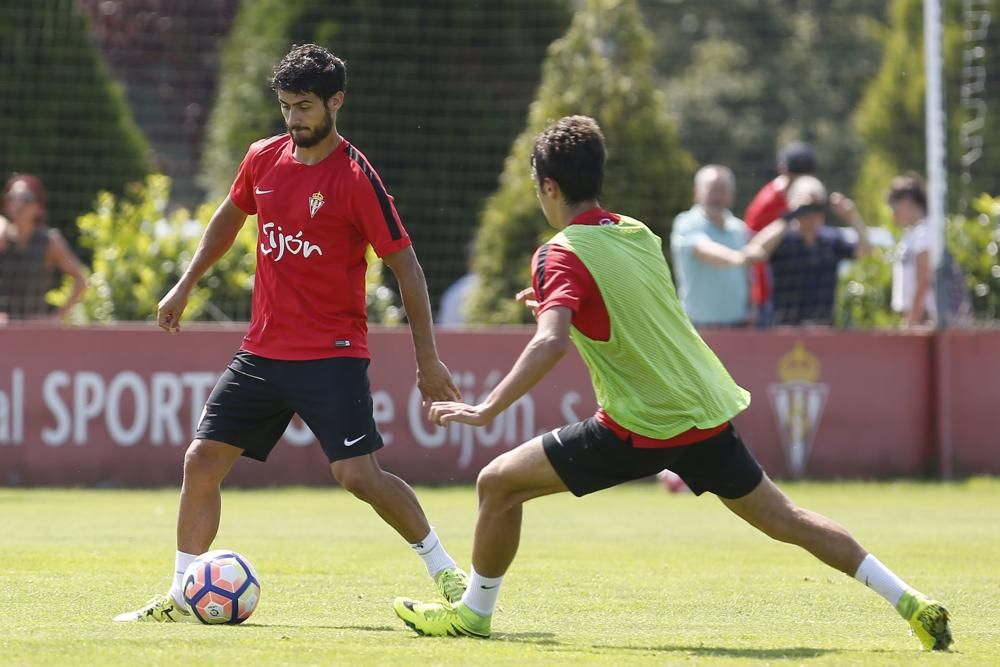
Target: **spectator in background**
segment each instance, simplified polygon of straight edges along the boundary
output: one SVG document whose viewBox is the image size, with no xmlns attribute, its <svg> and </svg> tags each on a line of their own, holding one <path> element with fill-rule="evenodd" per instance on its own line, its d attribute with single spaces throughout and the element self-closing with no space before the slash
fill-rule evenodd
<svg viewBox="0 0 1000 667">
<path fill-rule="evenodd" d="M 46 226 L 45 221 L 47 202 L 44 187 L 38 178 L 29 174 L 14 174 L 4 185 L 0 221 L 0 320 L 62 319 L 81 298 L 86 286 L 86 281 L 82 265 L 59 232 Z M 46 300 L 46 293 L 52 288 L 53 268 L 72 276 L 74 288 L 65 303 L 53 314 Z"/>
<path fill-rule="evenodd" d="M 832 324 L 839 265 L 841 261 L 871 254 L 866 228 L 851 200 L 840 193 L 833 193 L 829 198 L 829 205 L 834 214 L 857 232 L 857 241 L 848 240 L 840 231 L 825 226 L 827 195 L 825 187 L 816 177 L 805 175 L 797 178 L 787 192 L 790 211 L 760 232 L 749 244 L 747 252 L 754 256 L 760 253 L 768 256 L 773 280 L 773 299 L 775 323 L 781 325 Z"/>
<path fill-rule="evenodd" d="M 779 154 L 777 160 L 778 176 L 766 184 L 754 197 L 745 212 L 745 223 L 752 232 L 757 233 L 787 212 L 789 208 L 787 194 L 789 188 L 799 176 L 813 174 L 816 169 L 816 159 L 813 147 L 809 143 L 797 142 L 786 146 Z M 770 326 L 773 322 L 773 305 L 771 301 L 772 282 L 767 264 L 759 264 L 752 269 L 751 298 L 757 325 L 763 327 Z"/>
<path fill-rule="evenodd" d="M 894 220 L 903 230 L 903 235 L 894 254 L 891 305 L 894 311 L 902 314 L 904 327 L 914 326 L 933 320 L 936 310 L 932 266 L 930 254 L 930 238 L 926 217 L 927 201 L 925 185 L 919 176 L 910 174 L 898 176 L 893 179 L 889 188 L 888 201 Z"/>
<path fill-rule="evenodd" d="M 687 314 L 696 327 L 729 326 L 745 326 L 749 319 L 749 295 L 748 258 L 743 250 L 749 235 L 745 224 L 729 210 L 735 193 L 735 180 L 731 169 L 718 165 L 706 165 L 697 172 L 694 182 L 694 207 L 676 216 L 672 228 L 670 242 L 678 293 Z"/>
<path fill-rule="evenodd" d="M 465 248 L 467 265 L 467 271 L 447 288 L 442 294 L 440 301 L 438 316 L 435 324 L 443 326 L 460 326 L 466 324 L 467 318 L 466 308 L 470 296 L 478 284 L 478 276 L 471 270 L 471 263 L 474 244 L 470 241 Z"/>
</svg>

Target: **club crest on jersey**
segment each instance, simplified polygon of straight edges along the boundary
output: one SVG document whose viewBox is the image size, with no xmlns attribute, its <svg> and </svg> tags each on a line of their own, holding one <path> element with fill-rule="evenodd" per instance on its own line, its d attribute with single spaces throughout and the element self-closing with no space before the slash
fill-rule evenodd
<svg viewBox="0 0 1000 667">
<path fill-rule="evenodd" d="M 314 218 L 316 214 L 325 203 L 325 199 L 322 193 L 317 191 L 309 197 L 309 205 L 310 217 Z"/>
</svg>

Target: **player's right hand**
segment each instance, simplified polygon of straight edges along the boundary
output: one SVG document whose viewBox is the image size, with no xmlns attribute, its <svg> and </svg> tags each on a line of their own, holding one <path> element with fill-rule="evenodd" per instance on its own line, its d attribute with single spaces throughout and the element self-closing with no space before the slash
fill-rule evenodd
<svg viewBox="0 0 1000 667">
<path fill-rule="evenodd" d="M 429 363 L 418 363 L 417 374 L 417 385 L 425 403 L 433 401 L 461 401 L 461 393 L 455 384 L 449 369 L 438 358 Z"/>
<path fill-rule="evenodd" d="M 187 291 L 182 289 L 176 284 L 158 304 L 157 323 L 160 328 L 170 333 L 176 333 L 180 331 L 179 321 L 186 307 L 188 300 L 188 296 Z"/>
<path fill-rule="evenodd" d="M 535 297 L 534 290 L 531 286 L 518 292 L 515 297 L 517 302 L 523 303 L 526 306 L 531 310 L 533 316 L 537 319 L 537 311 L 539 304 Z"/>
</svg>

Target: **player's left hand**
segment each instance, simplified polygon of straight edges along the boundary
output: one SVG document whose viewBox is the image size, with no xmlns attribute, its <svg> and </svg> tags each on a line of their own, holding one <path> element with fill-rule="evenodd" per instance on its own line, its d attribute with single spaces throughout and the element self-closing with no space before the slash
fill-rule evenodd
<svg viewBox="0 0 1000 667">
<path fill-rule="evenodd" d="M 417 373 L 417 385 L 424 401 L 459 401 L 463 397 L 455 384 L 448 368 L 439 359 L 435 361 L 423 364 L 418 364 Z"/>
<path fill-rule="evenodd" d="M 447 401 L 449 402 L 434 402 L 429 408 L 428 419 L 433 423 L 440 426 L 445 426 L 452 422 L 456 422 L 476 426 L 488 425 L 493 420 L 492 416 L 488 415 L 482 405 L 472 406 L 464 403 Z"/>
<path fill-rule="evenodd" d="M 516 301 L 523 304 L 531 310 L 533 316 L 537 319 L 539 302 L 535 298 L 534 290 L 532 287 L 528 287 L 519 291 L 515 296 Z"/>
</svg>

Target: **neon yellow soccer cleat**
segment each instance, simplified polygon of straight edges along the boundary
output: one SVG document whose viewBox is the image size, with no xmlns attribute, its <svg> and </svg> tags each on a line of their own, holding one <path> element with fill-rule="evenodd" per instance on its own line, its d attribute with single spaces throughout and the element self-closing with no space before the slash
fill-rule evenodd
<svg viewBox="0 0 1000 667">
<path fill-rule="evenodd" d="M 926 597 L 918 593 L 909 591 L 904 593 L 897 606 L 897 610 L 908 622 L 923 646 L 924 650 L 946 651 L 952 643 L 952 636 L 949 624 L 949 615 L 947 609 L 939 602 Z"/>
<path fill-rule="evenodd" d="M 468 586 L 468 576 L 461 568 L 449 568 L 439 572 L 435 577 L 434 580 L 439 592 L 447 602 L 455 604 L 461 601 L 464 593 Z"/>
<path fill-rule="evenodd" d="M 393 607 L 400 619 L 419 634 L 429 636 L 467 636 L 486 639 L 490 636 L 491 616 L 480 616 L 463 604 L 454 605 L 437 603 L 422 603 L 415 600 L 400 597 L 394 600 Z"/>
<path fill-rule="evenodd" d="M 141 608 L 135 611 L 125 612 L 114 617 L 114 622 L 159 622 L 164 623 L 196 621 L 195 617 L 188 611 L 179 606 L 170 595 L 157 595 Z"/>
</svg>

